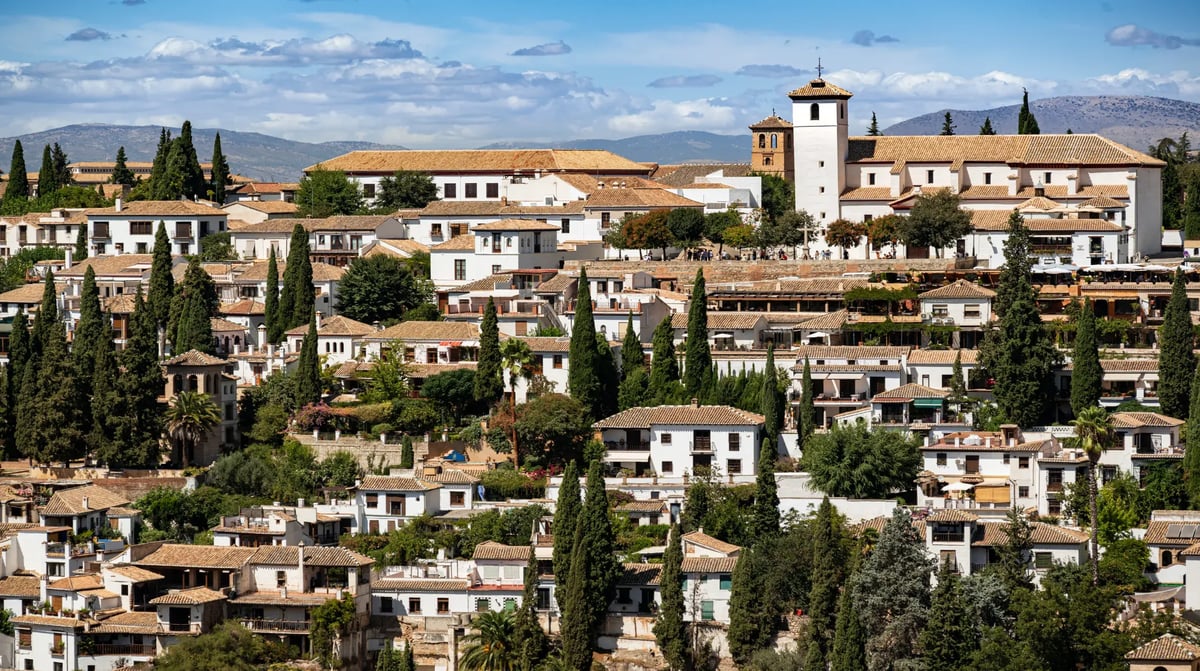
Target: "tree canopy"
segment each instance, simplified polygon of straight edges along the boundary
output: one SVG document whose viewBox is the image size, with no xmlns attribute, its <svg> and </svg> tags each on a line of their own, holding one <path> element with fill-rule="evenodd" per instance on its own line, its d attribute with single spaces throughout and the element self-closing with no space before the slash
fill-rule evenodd
<svg viewBox="0 0 1200 671">
<path fill-rule="evenodd" d="M 387 255 L 376 255 L 356 258 L 349 266 L 339 285 L 337 311 L 346 317 L 368 324 L 397 321 L 408 311 L 429 300 L 431 296 L 428 284 L 419 278 L 414 277 L 408 265 L 401 260 Z"/>
<path fill-rule="evenodd" d="M 327 170 L 318 164 L 313 171 L 304 175 L 299 184 L 295 198 L 298 209 L 297 214 L 301 217 L 324 218 L 337 215 L 348 215 L 357 213 L 363 206 L 363 197 L 357 183 L 349 179 L 343 171 Z"/>
<path fill-rule="evenodd" d="M 819 489 L 830 496 L 871 499 L 889 498 L 895 493 L 912 489 L 921 461 L 919 449 L 914 441 L 897 432 L 884 429 L 871 431 L 862 422 L 847 426 L 836 426 L 827 433 L 814 435 L 806 440 L 802 463 Z"/>
</svg>

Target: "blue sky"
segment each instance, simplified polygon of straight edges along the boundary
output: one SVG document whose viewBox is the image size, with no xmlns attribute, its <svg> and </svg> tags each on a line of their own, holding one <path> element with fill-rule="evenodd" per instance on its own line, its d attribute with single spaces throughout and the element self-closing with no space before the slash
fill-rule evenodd
<svg viewBox="0 0 1200 671">
<path fill-rule="evenodd" d="M 826 78 L 852 91 L 852 132 L 860 133 L 874 110 L 883 125 L 943 108 L 978 109 L 1018 102 L 1024 86 L 1033 98 L 1075 94 L 1146 94 L 1200 101 L 1200 2 L 1047 1 L 991 3 L 985 10 L 965 1 L 948 12 L 941 5 L 843 0 L 835 3 L 625 2 L 435 2 L 352 0 L 212 0 L 198 4 L 167 0 L 62 0 L 0 7 L 0 137 L 81 122 L 178 125 L 186 117 L 199 127 L 221 127 L 311 141 L 357 139 L 433 148 L 473 147 L 496 141 L 544 141 L 598 137 L 613 138 L 683 129 L 736 133 L 775 110 L 790 117 L 786 92 L 813 77 L 818 56 L 826 68 Z"/>
</svg>

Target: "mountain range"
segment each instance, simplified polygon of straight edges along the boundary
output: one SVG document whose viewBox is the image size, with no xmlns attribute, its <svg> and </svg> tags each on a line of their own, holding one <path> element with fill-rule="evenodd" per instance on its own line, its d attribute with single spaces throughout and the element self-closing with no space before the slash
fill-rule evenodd
<svg viewBox="0 0 1200 671">
<path fill-rule="evenodd" d="M 1031 101 L 1031 108 L 1043 133 L 1061 133 L 1069 129 L 1077 133 L 1097 133 L 1142 151 L 1160 138 L 1200 131 L 1200 103 L 1145 96 L 1066 96 Z M 209 161 L 214 134 L 221 132 L 223 149 L 234 172 L 260 180 L 297 181 L 303 168 L 350 151 L 370 149 L 405 149 L 401 146 L 355 141 L 308 143 L 257 133 L 218 129 L 193 129 L 194 143 L 201 161 Z M 587 139 L 534 143 L 493 143 L 481 149 L 534 148 L 604 149 L 637 161 L 664 163 L 709 162 L 746 163 L 749 158 L 748 134 L 726 135 L 697 131 L 677 131 L 612 140 Z M 15 140 L 22 140 L 29 172 L 39 169 L 42 146 L 58 142 L 73 161 L 112 161 L 118 146 L 125 146 L 129 161 L 152 161 L 160 134 L 158 126 L 129 126 L 102 124 L 77 124 L 0 140 L 0 167 L 5 169 Z M 949 111 L 959 134 L 975 133 L 988 116 L 998 134 L 1016 132 L 1017 104 L 985 110 L 942 110 L 910 119 L 883 129 L 887 135 L 932 135 L 941 132 L 945 111 Z M 860 134 L 864 129 L 852 129 L 852 134 Z"/>
</svg>

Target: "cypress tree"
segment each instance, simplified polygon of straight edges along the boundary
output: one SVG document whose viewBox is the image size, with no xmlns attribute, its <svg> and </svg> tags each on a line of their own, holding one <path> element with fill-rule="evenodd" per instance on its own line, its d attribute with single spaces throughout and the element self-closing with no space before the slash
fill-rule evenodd
<svg viewBox="0 0 1200 671">
<path fill-rule="evenodd" d="M 513 628 L 514 648 L 517 651 L 519 666 L 523 671 L 533 671 L 545 657 L 549 647 L 549 641 L 539 621 L 536 609 L 538 578 L 538 563 L 532 545 L 529 549 L 529 557 L 525 570 L 522 602 L 516 614 Z"/>
<path fill-rule="evenodd" d="M 830 671 L 867 671 L 865 651 L 866 633 L 863 627 L 850 589 L 844 589 L 839 600 L 839 609 L 834 639 Z"/>
<path fill-rule="evenodd" d="M 169 143 L 168 151 L 161 183 L 156 185 L 157 198 L 161 200 L 179 200 L 188 196 L 188 180 L 190 172 L 190 167 L 186 149 L 178 137 Z"/>
<path fill-rule="evenodd" d="M 74 360 L 76 377 L 81 389 L 90 395 L 93 384 L 93 371 L 97 358 L 97 351 L 102 345 L 107 327 L 100 308 L 99 295 L 93 268 L 89 265 L 85 271 L 81 292 L 80 307 L 80 316 L 75 332 L 72 349 L 72 353 Z"/>
<path fill-rule="evenodd" d="M 489 297 L 481 324 L 479 355 L 474 380 L 474 396 L 476 400 L 491 406 L 501 399 L 504 390 L 502 370 L 502 358 L 500 353 L 499 336 L 496 308 L 493 299 Z"/>
<path fill-rule="evenodd" d="M 590 466 L 587 479 L 586 496 L 579 521 L 584 543 L 582 549 L 588 555 L 586 561 L 588 579 L 587 586 L 587 596 L 590 638 L 594 639 L 600 632 L 608 606 L 615 596 L 616 583 L 623 571 L 622 566 L 614 553 L 616 539 L 611 525 L 607 492 L 599 460 L 594 460 Z M 577 555 L 571 562 L 579 562 Z"/>
<path fill-rule="evenodd" d="M 561 654 L 565 667 L 571 669 L 590 669 L 592 665 L 591 639 L 591 627 L 592 619 L 589 609 L 588 553 L 585 544 L 584 525 L 578 524 L 572 537 L 571 550 L 573 557 L 560 604 L 562 615 L 560 623 L 560 636 Z"/>
<path fill-rule="evenodd" d="M 623 382 L 635 368 L 645 368 L 645 354 L 639 338 L 634 328 L 632 311 L 628 316 L 626 331 L 622 343 L 622 355 L 621 378 Z"/>
<path fill-rule="evenodd" d="M 813 387 L 809 360 L 806 355 L 804 362 L 801 389 L 801 398 L 799 406 L 798 431 L 798 438 L 799 446 L 803 449 L 815 429 L 815 415 L 813 401 Z"/>
<path fill-rule="evenodd" d="M 309 322 L 313 316 L 315 303 L 309 242 L 309 237 L 302 224 L 296 224 L 291 235 L 289 252 L 283 276 L 282 288 L 278 309 L 283 332 Z"/>
<path fill-rule="evenodd" d="M 415 458 L 413 444 L 411 437 L 407 435 L 404 435 L 402 443 L 401 462 L 400 467 L 403 469 L 409 469 L 414 467 Z"/>
<path fill-rule="evenodd" d="M 1159 383 L 1158 388 L 1160 405 L 1163 413 L 1174 418 L 1186 418 L 1191 391 L 1191 384 L 1196 366 L 1193 350 L 1194 336 L 1187 294 L 1187 280 L 1183 271 L 1176 271 L 1170 298 L 1165 309 L 1163 323 L 1158 332 L 1159 350 Z"/>
<path fill-rule="evenodd" d="M 943 124 L 940 134 L 942 136 L 950 136 L 955 135 L 955 127 L 952 119 L 951 112 L 945 112 Z"/>
<path fill-rule="evenodd" d="M 78 231 L 73 253 L 73 263 L 78 263 L 87 259 L 89 255 L 88 252 L 87 224 L 85 223 L 80 225 Z"/>
<path fill-rule="evenodd" d="M 1071 392 L 1070 396 L 1072 411 L 1077 417 L 1086 408 L 1095 406 L 1100 398 L 1103 372 L 1100 363 L 1098 347 L 1096 316 L 1090 299 L 1085 299 L 1078 316 L 1072 359 L 1073 368 L 1071 380 Z"/>
<path fill-rule="evenodd" d="M 21 142 L 15 141 L 10 164 L 9 177 L 3 200 L 3 208 L 0 212 L 4 214 L 24 214 L 28 206 L 28 201 L 30 194 L 28 175 Z"/>
<path fill-rule="evenodd" d="M 219 304 L 214 281 L 203 269 L 198 259 L 193 257 L 189 262 L 183 281 L 172 304 L 174 311 L 170 320 L 170 334 L 174 352 L 178 354 L 194 349 L 209 354 L 214 353 L 214 345 L 210 319 L 218 312 Z"/>
<path fill-rule="evenodd" d="M 763 386 L 760 401 L 760 405 L 764 419 L 764 428 L 767 439 L 773 449 L 777 446 L 780 432 L 782 428 L 782 416 L 780 410 L 781 402 L 780 402 L 774 354 L 774 344 L 770 343 L 768 347 L 763 379 Z"/>
<path fill-rule="evenodd" d="M 1014 210 L 1009 219 L 1009 235 L 1004 244 L 1005 265 L 1001 272 L 994 309 L 999 316 L 999 328 L 988 334 L 981 355 L 982 364 L 995 378 L 994 394 L 998 408 L 1006 419 L 1026 428 L 1038 423 L 1052 394 L 1052 373 L 1059 356 L 1042 322 L 1036 306 L 1037 291 L 1033 288 L 1030 276 L 1031 263 L 1029 232 L 1020 213 Z"/>
<path fill-rule="evenodd" d="M 35 446 L 29 447 L 42 463 L 60 462 L 66 465 L 72 460 L 82 457 L 87 452 L 80 426 L 83 422 L 81 401 L 71 359 L 67 347 L 62 323 L 55 323 L 47 332 L 47 339 L 38 369 L 37 382 L 37 408 L 33 418 L 33 425 L 28 435 Z"/>
<path fill-rule="evenodd" d="M 989 117 L 985 117 L 985 121 L 980 128 L 979 135 L 994 135 L 996 134 Z"/>
<path fill-rule="evenodd" d="M 414 659 L 414 651 L 412 642 L 406 642 L 406 644 L 400 652 L 400 662 L 397 671 L 418 671 Z"/>
<path fill-rule="evenodd" d="M 1193 173 L 1186 186 L 1186 197 L 1181 215 L 1186 236 L 1191 240 L 1193 236 L 1200 236 L 1200 174 Z"/>
<path fill-rule="evenodd" d="M 54 170 L 50 144 L 45 144 L 43 152 L 41 165 L 38 177 L 38 193 L 39 197 L 48 195 L 53 193 L 57 190 L 59 185 L 56 182 L 57 176 Z"/>
<path fill-rule="evenodd" d="M 611 346 L 603 334 L 597 332 L 595 336 L 597 351 L 595 362 L 596 370 L 600 384 L 600 394 L 598 398 L 597 408 L 598 418 L 608 417 L 616 412 L 620 388 L 620 376 L 612 350 Z"/>
<path fill-rule="evenodd" d="M 230 179 L 230 170 L 227 159 L 222 150 L 220 134 L 217 133 L 214 140 L 210 185 L 211 199 L 219 205 L 224 203 L 226 187 Z"/>
<path fill-rule="evenodd" d="M 647 404 L 648 375 L 643 367 L 633 368 L 629 375 L 621 382 L 618 395 L 618 410 L 624 410 L 634 407 L 639 407 Z"/>
<path fill-rule="evenodd" d="M 839 593 L 847 560 L 842 525 L 828 497 L 824 497 L 811 527 L 812 561 L 811 585 L 808 602 L 810 619 L 809 634 L 810 643 L 805 664 L 805 668 L 824 669 L 833 651 Z"/>
<path fill-rule="evenodd" d="M 670 668 L 679 671 L 686 668 L 688 647 L 687 626 L 684 620 L 685 605 L 681 565 L 683 557 L 681 543 L 682 529 L 678 524 L 670 527 L 668 543 L 664 556 L 659 580 L 661 596 L 661 604 L 653 629 L 658 647 Z"/>
<path fill-rule="evenodd" d="M 57 301 L 58 296 L 53 271 L 48 271 L 43 282 L 43 290 L 41 302 L 32 330 L 32 352 L 31 359 L 38 361 L 49 344 L 55 329 L 61 329 L 62 325 L 60 319 Z"/>
<path fill-rule="evenodd" d="M 136 177 L 132 171 L 126 165 L 127 159 L 125 149 L 122 145 L 117 152 L 113 170 L 110 176 L 109 182 L 113 184 L 119 184 L 131 187 L 137 182 Z"/>
<path fill-rule="evenodd" d="M 1006 515 L 1005 534 L 1005 542 L 996 548 L 997 560 L 995 564 L 995 572 L 1009 594 L 1014 594 L 1017 590 L 1028 589 L 1032 584 L 1030 577 L 1029 566 L 1033 547 L 1032 538 L 1032 528 L 1025 516 L 1016 507 L 1012 507 Z"/>
<path fill-rule="evenodd" d="M 91 398 L 90 402 L 91 418 L 91 429 L 86 438 L 88 450 L 101 463 L 107 464 L 118 452 L 119 447 L 115 441 L 120 417 L 124 411 L 118 380 L 117 358 L 112 334 L 111 321 L 108 315 L 102 315 L 101 320 L 101 334 L 94 350 L 94 360 L 92 368 Z"/>
<path fill-rule="evenodd" d="M 54 143 L 52 150 L 52 167 L 54 178 L 55 188 L 59 189 L 71 185 L 72 179 L 69 167 L 69 160 L 65 151 L 60 147 L 58 143 Z"/>
<path fill-rule="evenodd" d="M 771 598 L 764 593 L 765 578 L 771 567 L 767 565 L 770 559 L 762 548 L 752 546 L 742 549 L 732 576 L 727 637 L 731 656 L 738 665 L 746 665 L 754 652 L 767 646 L 774 632 L 774 615 Z"/>
<path fill-rule="evenodd" d="M 579 288 L 576 300 L 576 312 L 572 330 L 569 351 L 568 392 L 570 396 L 581 403 L 592 421 L 602 419 L 602 384 L 597 366 L 597 350 L 595 342 L 595 328 L 590 290 L 586 269 L 582 269 L 577 283 Z"/>
<path fill-rule="evenodd" d="M 683 374 L 684 386 L 688 394 L 695 398 L 703 398 L 711 384 L 712 374 L 711 370 L 712 360 L 708 340 L 706 292 L 706 285 L 702 269 L 698 268 L 692 289 L 688 318 L 687 339 L 685 345 L 685 362 Z"/>
<path fill-rule="evenodd" d="M 1200 509 L 1200 383 L 1194 376 L 1191 388 L 1190 405 L 1186 428 L 1185 441 L 1186 446 L 1183 462 L 1184 479 L 1191 509 Z M 1200 378 L 1200 366 L 1197 366 L 1195 376 Z M 16 325 L 14 320 L 14 330 Z"/>
<path fill-rule="evenodd" d="M 270 250 L 267 270 L 265 298 L 264 317 L 268 342 L 277 344 L 283 337 L 284 331 L 279 313 L 279 280 L 276 255 L 274 245 Z"/>
<path fill-rule="evenodd" d="M 777 456 L 776 446 L 769 437 L 763 440 L 758 461 L 758 469 L 756 477 L 756 486 L 751 520 L 753 538 L 757 541 L 769 540 L 778 536 L 780 531 L 780 520 L 779 503 L 775 473 L 775 463 Z"/>
<path fill-rule="evenodd" d="M 159 462 L 162 430 L 162 410 L 157 399 L 163 388 L 163 376 L 159 362 L 155 319 L 139 289 L 135 297 L 135 309 L 130 321 L 129 336 L 120 357 L 123 373 L 117 380 L 125 411 L 120 419 L 117 434 L 121 449 L 110 462 L 110 466 L 140 468 L 156 466 Z"/>
<path fill-rule="evenodd" d="M 185 120 L 182 125 L 180 135 L 175 141 L 179 148 L 181 160 L 182 195 L 193 200 L 207 195 L 207 184 L 193 142 L 191 121 Z"/>
<path fill-rule="evenodd" d="M 878 136 L 882 135 L 877 122 L 876 114 L 873 110 L 871 118 L 871 121 L 866 132 L 866 136 Z"/>
<path fill-rule="evenodd" d="M 170 133 L 164 128 L 160 128 L 160 136 L 152 166 L 151 175 L 151 194 L 153 199 L 158 200 L 163 199 L 162 192 L 163 186 L 166 180 L 166 174 L 167 162 L 171 146 L 171 140 Z"/>
<path fill-rule="evenodd" d="M 317 332 L 315 319 L 309 321 L 309 329 L 303 340 L 301 347 L 297 364 L 295 383 L 296 402 L 298 406 L 319 402 L 321 397 L 321 389 L 320 368 L 317 347 Z"/>
<path fill-rule="evenodd" d="M 575 532 L 582 508 L 578 470 L 576 462 L 572 460 L 567 462 L 559 490 L 552 527 L 554 544 L 553 551 L 553 569 L 556 581 L 556 597 L 560 610 L 564 610 L 565 606 L 564 602 L 571 565 Z"/>
<path fill-rule="evenodd" d="M 1029 134 L 1035 135 L 1041 133 L 1035 117 L 1031 111 L 1029 105 L 1028 91 L 1023 88 L 1023 100 L 1018 117 L 1018 134 L 1024 135 Z"/>
<path fill-rule="evenodd" d="M 978 639 L 978 631 L 971 625 L 970 608 L 963 594 L 960 580 L 949 562 L 944 562 L 938 572 L 937 585 L 933 592 L 928 621 L 920 636 L 920 641 L 926 668 L 935 669 L 955 669 L 966 668 L 976 646 L 972 642 Z"/>
<path fill-rule="evenodd" d="M 667 396 L 679 379 L 679 372 L 674 343 L 674 333 L 671 323 L 671 317 L 668 315 L 662 319 L 655 329 L 653 336 L 653 350 L 647 394 L 652 404 L 662 404 L 667 400 Z"/>
<path fill-rule="evenodd" d="M 15 428 L 14 437 L 17 450 L 20 455 L 32 461 L 39 457 L 40 447 L 36 433 L 36 424 L 39 415 L 38 400 L 38 366 L 36 361 L 28 361 L 22 368 L 22 378 L 19 389 L 19 395 L 16 407 Z"/>
<path fill-rule="evenodd" d="M 166 231 L 164 222 L 160 221 L 155 236 L 155 241 L 152 252 L 152 262 L 147 299 L 147 306 L 156 328 L 166 328 L 170 318 L 171 303 L 174 296 L 174 279 L 172 273 L 171 243 Z"/>
<path fill-rule="evenodd" d="M 5 406 L 7 431 L 5 437 L 6 454 L 12 455 L 16 446 L 17 414 L 24 371 L 31 354 L 30 337 L 27 318 L 22 308 L 14 316 L 10 337 L 8 362 L 5 379 L 6 402 Z"/>
</svg>

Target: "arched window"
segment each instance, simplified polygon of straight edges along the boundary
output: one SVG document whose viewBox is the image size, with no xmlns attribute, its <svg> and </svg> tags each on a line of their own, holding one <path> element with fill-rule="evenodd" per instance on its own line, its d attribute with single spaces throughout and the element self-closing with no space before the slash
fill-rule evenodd
<svg viewBox="0 0 1200 671">
<path fill-rule="evenodd" d="M 184 381 L 182 375 L 178 374 L 175 374 L 172 379 L 172 388 L 174 393 L 177 394 L 182 391 L 184 391 Z"/>
<path fill-rule="evenodd" d="M 188 375 L 188 391 L 197 391 L 199 386 L 198 377 L 195 375 Z"/>
<path fill-rule="evenodd" d="M 770 156 L 764 156 L 763 159 L 763 165 L 772 165 L 772 157 Z"/>
<path fill-rule="evenodd" d="M 766 148 L 766 138 L 765 134 L 760 134 L 758 140 L 758 148 Z"/>
<path fill-rule="evenodd" d="M 810 106 L 810 120 L 819 120 L 819 107 L 818 103 L 812 103 Z"/>
<path fill-rule="evenodd" d="M 1166 567 L 1171 565 L 1173 560 L 1172 552 L 1169 550 L 1163 550 L 1162 557 L 1161 566 Z"/>
<path fill-rule="evenodd" d="M 771 134 L 771 138 L 770 145 L 772 149 L 778 148 L 778 138 L 777 134 Z"/>
<path fill-rule="evenodd" d="M 1168 671 L 1166 667 L 1160 666 L 1156 666 L 1153 671 Z"/>
</svg>

